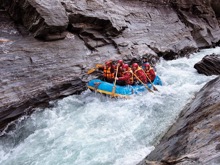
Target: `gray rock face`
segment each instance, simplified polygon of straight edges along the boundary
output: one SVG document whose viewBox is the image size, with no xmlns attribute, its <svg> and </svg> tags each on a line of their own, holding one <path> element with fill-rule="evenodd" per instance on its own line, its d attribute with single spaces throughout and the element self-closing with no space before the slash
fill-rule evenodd
<svg viewBox="0 0 220 165">
<path fill-rule="evenodd" d="M 206 76 L 213 75 L 220 75 L 220 56 L 218 55 L 212 54 L 214 55 L 208 55 L 203 58 L 202 61 L 199 62 L 194 65 L 194 68 L 199 72 L 197 73 L 208 75 Z"/>
<path fill-rule="evenodd" d="M 179 18 L 176 12 L 168 1 L 164 1 L 160 0 L 147 2 L 145 1 L 118 1 L 114 0 L 110 1 L 92 0 L 94 1 L 72 1 L 71 5 L 68 0 L 64 2 L 64 6 L 68 12 L 69 18 L 71 25 L 71 31 L 77 31 L 80 36 L 91 49 L 99 51 L 100 47 L 107 44 L 113 44 L 121 55 L 125 57 L 130 56 L 135 57 L 139 57 L 147 53 L 154 54 L 158 54 L 158 53 L 168 59 L 172 59 L 184 54 L 194 51 L 198 48 L 191 34 L 191 28 L 188 28 Z"/>
<path fill-rule="evenodd" d="M 44 106 L 48 106 L 50 100 L 54 100 L 73 94 L 78 94 L 86 89 L 85 80 L 83 80 L 85 75 L 84 70 L 86 66 L 83 62 L 87 61 L 86 58 L 86 54 L 87 48 L 82 46 L 83 42 L 76 36 L 70 34 L 63 40 L 51 42 L 45 42 L 37 40 L 30 36 L 28 34 L 22 27 L 18 27 L 11 22 L 7 15 L 2 10 L 0 13 L 1 26 L 0 31 L 1 36 L 0 45 L 0 130 L 6 126 L 10 122 L 22 115 L 30 113 L 34 107 Z M 18 32 L 22 30 L 22 33 Z"/>
<path fill-rule="evenodd" d="M 210 0 L 200 1 L 198 0 L 194 1 L 180 0 L 176 0 L 176 1 L 172 3 L 177 12 L 181 20 L 187 27 L 191 28 L 191 34 L 198 47 L 207 47 L 208 45 L 212 45 L 212 43 L 215 43 L 219 41 L 219 28 L 218 21 L 215 14 L 214 10 L 216 11 L 216 9 L 212 10 L 215 2 L 216 4 L 216 1 L 212 0 L 210 3 Z"/>
<path fill-rule="evenodd" d="M 65 34 L 62 33 L 66 30 L 68 23 L 68 18 L 64 9 L 61 4 L 59 0 L 52 0 L 54 1 L 47 0 L 41 1 L 43 0 L 19 0 L 21 1 L 13 0 L 0 0 L 0 2 L 7 10 L 15 21 L 22 23 L 29 31 L 33 33 L 34 37 L 41 38 L 47 40 L 52 40 L 61 39 L 65 38 Z"/>
<path fill-rule="evenodd" d="M 119 53 L 123 56 L 140 56 L 147 53 L 157 54 L 167 59 L 172 59 L 183 56 L 203 47 L 209 47 L 220 40 L 219 23 L 218 25 L 219 14 L 218 9 L 219 3 L 213 0 L 198 1 L 178 0 L 157 0 L 147 1 L 143 0 L 139 1 L 133 0 L 120 1 L 116 0 L 84 0 L 80 1 L 76 0 L 57 0 L 53 1 L 47 0 L 43 1 L 37 0 L 26 0 L 22 1 L 8 0 L 0 0 L 0 2 L 8 11 L 14 19 L 24 24 L 27 28 L 36 37 L 42 38 L 46 40 L 54 40 L 64 38 L 67 30 L 78 34 L 88 48 L 94 51 L 101 52 L 104 46 L 113 45 L 115 49 L 110 53 Z"/>
<path fill-rule="evenodd" d="M 192 102 L 187 105 L 181 113 L 179 119 L 175 123 L 168 131 L 157 146 L 156 146 L 155 150 L 150 153 L 145 160 L 137 165 L 165 164 L 188 165 L 200 165 L 220 164 L 219 142 L 220 136 L 219 118 L 220 114 L 220 76 L 205 85 L 196 95 Z"/>
</svg>

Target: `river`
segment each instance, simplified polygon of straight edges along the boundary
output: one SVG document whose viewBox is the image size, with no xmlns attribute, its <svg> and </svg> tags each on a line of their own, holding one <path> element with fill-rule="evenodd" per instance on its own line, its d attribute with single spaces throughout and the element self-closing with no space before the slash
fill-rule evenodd
<svg viewBox="0 0 220 165">
<path fill-rule="evenodd" d="M 181 58 L 176 60 L 170 61 L 161 60 L 157 67 L 157 73 L 163 81 L 163 86 L 157 86 L 158 92 L 150 93 L 146 92 L 133 96 L 129 99 L 112 99 L 92 92 L 88 90 L 79 95 L 75 95 L 67 97 L 57 102 L 50 102 L 55 107 L 44 109 L 38 109 L 30 116 L 25 116 L 13 123 L 15 130 L 6 133 L 6 135 L 1 137 L 0 142 L 0 164 L 3 165 L 123 165 L 134 165 L 140 161 L 153 150 L 155 145 L 172 123 L 174 123 L 184 106 L 194 97 L 195 93 L 201 89 L 205 83 L 214 78 L 216 76 L 209 76 L 201 75 L 193 68 L 194 64 L 202 59 L 206 54 L 216 53 L 220 55 L 220 47 L 210 49 L 205 49 L 197 53 L 191 54 L 189 58 Z"/>
</svg>

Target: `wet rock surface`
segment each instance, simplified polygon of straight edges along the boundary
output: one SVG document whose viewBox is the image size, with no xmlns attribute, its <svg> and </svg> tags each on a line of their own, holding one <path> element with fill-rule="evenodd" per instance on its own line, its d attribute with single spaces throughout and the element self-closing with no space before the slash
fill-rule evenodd
<svg viewBox="0 0 220 165">
<path fill-rule="evenodd" d="M 206 76 L 215 75 L 220 75 L 220 57 L 219 55 L 211 54 L 213 55 L 208 55 L 204 57 L 201 61 L 195 64 L 194 67 L 197 71 L 198 73 L 208 75 Z"/>
<path fill-rule="evenodd" d="M 168 131 L 164 136 L 160 142 L 152 152 L 140 163 L 137 165 L 157 165 L 161 164 L 190 165 L 200 165 L 220 164 L 220 154 L 219 149 L 220 129 L 219 125 L 220 107 L 220 76 L 208 83 L 196 94 L 194 99 L 186 106 L 175 123 Z"/>
<path fill-rule="evenodd" d="M 1 11 L 0 18 L 2 24 L 0 31 L 1 36 L 0 41 L 0 94 L 0 128 L 2 129 L 11 121 L 22 115 L 30 113 L 34 107 L 44 106 L 42 107 L 48 106 L 50 100 L 54 100 L 73 94 L 78 94 L 86 89 L 83 71 L 86 67 L 83 62 L 86 57 L 86 54 L 81 52 L 89 51 L 86 47 L 80 46 L 84 44 L 78 37 L 71 34 L 66 39 L 53 42 L 45 42 L 37 40 L 30 36 L 26 30 L 18 26 L 12 22 L 4 11 Z"/>
</svg>

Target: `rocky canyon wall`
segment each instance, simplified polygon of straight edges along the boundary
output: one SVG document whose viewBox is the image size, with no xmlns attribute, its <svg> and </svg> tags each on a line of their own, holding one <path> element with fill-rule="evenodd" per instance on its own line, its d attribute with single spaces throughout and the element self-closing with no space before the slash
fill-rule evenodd
<svg viewBox="0 0 220 165">
<path fill-rule="evenodd" d="M 212 46 L 219 42 L 219 26 L 218 22 L 219 14 L 219 3 L 213 0 L 198 0 L 194 1 L 180 0 L 142 0 L 138 1 L 134 0 L 84 0 L 80 1 L 72 0 L 56 0 L 52 1 L 48 0 L 43 1 L 37 0 L 24 0 L 20 1 L 12 0 L 0 0 L 1 4 L 10 14 L 13 19 L 22 24 L 32 33 L 34 37 L 46 40 L 53 40 L 62 39 L 68 34 L 64 32 L 70 31 L 79 36 L 90 50 L 102 53 L 101 49 L 108 45 L 114 46 L 116 53 L 119 53 L 123 56 L 140 56 L 147 52 L 155 53 L 168 59 L 172 59 L 176 57 L 182 56 L 199 48 Z M 109 52 L 114 53 L 113 50 Z"/>
</svg>

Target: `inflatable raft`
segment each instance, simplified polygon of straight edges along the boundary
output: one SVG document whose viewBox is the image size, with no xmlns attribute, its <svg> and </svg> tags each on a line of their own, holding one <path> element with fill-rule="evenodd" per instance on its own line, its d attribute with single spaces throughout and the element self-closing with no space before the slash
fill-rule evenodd
<svg viewBox="0 0 220 165">
<path fill-rule="evenodd" d="M 89 81 L 87 87 L 91 90 L 95 92 L 98 92 L 107 95 L 115 97 L 125 97 L 133 94 L 137 94 L 139 93 L 147 90 L 146 86 L 142 85 L 132 85 L 122 86 L 116 85 L 114 95 L 113 92 L 112 93 L 114 85 L 113 83 L 106 82 L 99 79 L 94 79 Z M 156 77 L 152 83 L 148 83 L 146 84 L 151 90 L 152 88 L 152 84 L 155 85 L 162 85 L 162 83 L 161 79 L 157 76 Z"/>
</svg>

